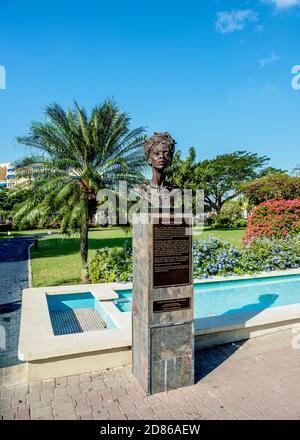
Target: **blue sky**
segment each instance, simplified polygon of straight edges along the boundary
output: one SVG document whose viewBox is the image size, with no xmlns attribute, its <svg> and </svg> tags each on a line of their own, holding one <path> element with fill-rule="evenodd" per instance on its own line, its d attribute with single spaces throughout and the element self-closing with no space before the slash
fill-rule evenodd
<svg viewBox="0 0 300 440">
<path fill-rule="evenodd" d="M 168 130 L 177 141 L 177 147 L 185 155 L 189 146 L 196 146 L 198 160 L 213 157 L 218 154 L 243 149 L 272 157 L 271 165 L 291 170 L 300 160 L 300 90 L 294 90 L 291 85 L 293 66 L 300 65 L 300 0 L 161 0 L 117 0 L 110 2 L 99 0 L 42 0 L 0 0 L 0 64 L 6 69 L 6 89 L 0 89 L 0 162 L 17 159 L 29 151 L 15 143 L 15 136 L 26 134 L 31 120 L 42 120 L 44 105 L 55 101 L 68 108 L 75 99 L 88 109 L 110 97 L 114 97 L 121 107 L 130 113 L 133 127 L 142 125 L 147 127 L 148 132 Z"/>
</svg>

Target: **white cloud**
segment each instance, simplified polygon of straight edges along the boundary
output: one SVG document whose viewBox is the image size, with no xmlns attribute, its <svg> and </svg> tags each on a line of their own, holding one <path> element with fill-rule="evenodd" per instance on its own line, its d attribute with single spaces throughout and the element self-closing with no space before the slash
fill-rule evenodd
<svg viewBox="0 0 300 440">
<path fill-rule="evenodd" d="M 300 0 L 261 0 L 262 3 L 267 3 L 272 4 L 278 9 L 286 9 L 300 5 Z"/>
<path fill-rule="evenodd" d="M 259 60 L 260 67 L 264 68 L 266 66 L 276 61 L 280 60 L 280 57 L 277 55 L 272 51 L 269 57 L 265 58 Z"/>
<path fill-rule="evenodd" d="M 217 31 L 223 34 L 232 32 L 236 31 L 240 31 L 244 29 L 248 22 L 256 22 L 258 19 L 258 15 L 254 10 L 250 9 L 244 10 L 221 11 L 217 13 L 217 20 L 215 26 Z"/>
</svg>

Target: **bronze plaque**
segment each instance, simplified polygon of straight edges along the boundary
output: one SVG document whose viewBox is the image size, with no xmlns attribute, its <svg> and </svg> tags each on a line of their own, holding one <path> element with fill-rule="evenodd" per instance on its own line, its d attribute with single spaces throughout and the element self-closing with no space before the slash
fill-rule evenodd
<svg viewBox="0 0 300 440">
<path fill-rule="evenodd" d="M 170 312 L 178 310 L 190 309 L 191 307 L 191 298 L 180 298 L 178 299 L 162 300 L 154 301 L 153 304 L 153 312 L 156 313 Z"/>
<path fill-rule="evenodd" d="M 186 230 L 188 226 L 186 223 L 176 224 L 160 224 L 153 224 L 153 288 L 186 285 L 191 283 L 191 236 L 186 234 Z"/>
</svg>

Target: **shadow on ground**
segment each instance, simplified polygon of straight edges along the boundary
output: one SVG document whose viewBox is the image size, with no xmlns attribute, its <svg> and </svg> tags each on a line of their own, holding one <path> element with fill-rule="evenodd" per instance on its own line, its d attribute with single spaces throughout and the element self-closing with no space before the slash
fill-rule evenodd
<svg viewBox="0 0 300 440">
<path fill-rule="evenodd" d="M 237 341 L 239 342 L 230 343 L 218 346 L 213 348 L 209 348 L 201 350 L 197 350 L 195 353 L 195 383 L 198 382 L 220 366 L 224 362 L 234 354 L 247 340 Z"/>
</svg>

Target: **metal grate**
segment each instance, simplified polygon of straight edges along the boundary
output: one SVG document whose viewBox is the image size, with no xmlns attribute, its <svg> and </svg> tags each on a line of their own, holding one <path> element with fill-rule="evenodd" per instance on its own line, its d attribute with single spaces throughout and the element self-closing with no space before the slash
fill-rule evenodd
<svg viewBox="0 0 300 440">
<path fill-rule="evenodd" d="M 51 321 L 54 335 L 61 335 L 79 333 L 98 330 L 102 330 L 106 328 L 106 324 L 96 310 L 91 308 L 83 308 L 81 309 L 54 311 L 50 312 Z"/>
</svg>

